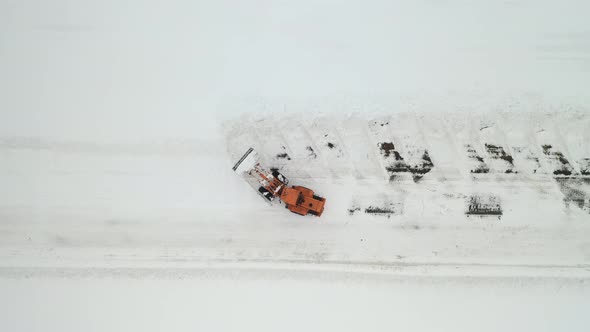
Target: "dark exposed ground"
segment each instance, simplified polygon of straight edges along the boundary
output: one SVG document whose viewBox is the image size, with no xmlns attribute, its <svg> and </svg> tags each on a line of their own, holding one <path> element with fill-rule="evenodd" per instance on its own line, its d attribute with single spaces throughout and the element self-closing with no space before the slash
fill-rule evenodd
<svg viewBox="0 0 590 332">
<path fill-rule="evenodd" d="M 555 167 L 553 171 L 553 175 L 563 175 L 567 176 L 572 175 L 574 171 L 572 166 L 568 160 L 564 156 L 562 152 L 554 149 L 552 145 L 542 145 L 542 149 L 544 154 L 551 160 L 558 161 L 555 163 Z"/>
<path fill-rule="evenodd" d="M 386 164 L 385 168 L 390 177 L 390 181 L 395 180 L 396 174 L 403 173 L 411 173 L 414 181 L 417 182 L 422 179 L 423 175 L 431 171 L 434 166 L 427 149 L 423 151 L 421 159 L 418 163 L 413 164 L 409 164 L 395 148 L 394 142 L 382 142 L 378 144 L 380 153 Z"/>
<path fill-rule="evenodd" d="M 583 210 L 584 210 L 590 213 L 590 178 L 568 177 L 564 177 L 560 178 L 555 179 L 561 191 L 564 195 L 563 200 L 567 207 L 572 204 Z"/>
<path fill-rule="evenodd" d="M 467 208 L 465 214 L 469 216 L 469 215 L 490 216 L 501 216 L 503 213 L 500 198 L 492 195 L 471 195 L 467 200 Z"/>
</svg>

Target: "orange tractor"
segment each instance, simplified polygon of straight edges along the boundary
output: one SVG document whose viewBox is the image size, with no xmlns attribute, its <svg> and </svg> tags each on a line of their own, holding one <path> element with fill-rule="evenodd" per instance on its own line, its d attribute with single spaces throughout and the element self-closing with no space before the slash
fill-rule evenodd
<svg viewBox="0 0 590 332">
<path fill-rule="evenodd" d="M 266 200 L 271 202 L 276 198 L 285 203 L 287 208 L 291 211 L 300 215 L 305 215 L 309 214 L 317 216 L 321 216 L 324 210 L 325 198 L 316 196 L 312 190 L 301 186 L 287 186 L 288 180 L 277 170 L 268 171 L 260 165 L 257 154 L 251 147 L 246 152 L 234 166 L 233 170 L 244 177 L 253 186 L 258 186 L 258 193 Z"/>
</svg>

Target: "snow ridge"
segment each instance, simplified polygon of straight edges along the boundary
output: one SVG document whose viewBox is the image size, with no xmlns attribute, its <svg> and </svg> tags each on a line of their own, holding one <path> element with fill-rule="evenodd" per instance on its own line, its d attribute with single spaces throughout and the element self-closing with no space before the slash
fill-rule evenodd
<svg viewBox="0 0 590 332">
<path fill-rule="evenodd" d="M 424 210 L 433 210 L 435 215 L 452 207 L 468 216 L 501 216 L 513 213 L 515 208 L 524 202 L 545 202 L 552 206 L 545 212 L 587 215 L 590 211 L 590 152 L 589 148 L 590 116 L 582 112 L 548 113 L 494 113 L 474 114 L 457 112 L 441 114 L 417 113 L 397 113 L 392 115 L 362 116 L 355 115 L 349 116 L 321 115 L 310 118 L 300 114 L 264 117 L 245 117 L 226 123 L 227 150 L 231 159 L 236 159 L 249 147 L 255 148 L 269 167 L 277 168 L 289 178 L 328 189 L 335 183 L 352 183 L 348 190 L 354 192 L 346 204 L 348 213 L 353 214 L 359 211 L 389 217 L 411 211 L 407 205 L 417 204 L 412 195 L 421 195 L 422 211 L 417 215 L 424 216 Z M 330 181 L 331 186 L 321 185 Z"/>
</svg>

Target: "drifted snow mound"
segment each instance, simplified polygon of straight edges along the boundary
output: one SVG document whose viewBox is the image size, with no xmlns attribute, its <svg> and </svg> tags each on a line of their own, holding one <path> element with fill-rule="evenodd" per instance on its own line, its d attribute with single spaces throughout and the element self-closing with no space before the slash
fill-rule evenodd
<svg viewBox="0 0 590 332">
<path fill-rule="evenodd" d="M 495 113 L 491 114 L 449 113 L 399 113 L 388 115 L 319 115 L 299 114 L 243 117 L 227 122 L 225 128 L 227 147 L 230 158 L 237 161 L 250 146 L 259 152 L 262 163 L 268 167 L 280 169 L 283 174 L 294 181 L 319 188 L 329 199 L 331 193 L 338 204 L 331 208 L 351 215 L 372 214 L 390 218 L 400 215 L 424 217 L 448 214 L 469 217 L 491 216 L 501 218 L 513 217 L 518 218 L 538 214 L 546 219 L 576 216 L 587 219 L 590 205 L 590 115 L 580 112 L 560 113 Z M 530 206 L 538 207 L 532 212 Z"/>
</svg>

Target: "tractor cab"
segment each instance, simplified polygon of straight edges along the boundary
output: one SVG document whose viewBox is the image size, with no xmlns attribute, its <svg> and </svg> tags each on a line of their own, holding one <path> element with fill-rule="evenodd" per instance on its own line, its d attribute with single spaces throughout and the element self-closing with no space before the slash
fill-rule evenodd
<svg viewBox="0 0 590 332">
<path fill-rule="evenodd" d="M 302 215 L 313 214 L 311 215 L 320 216 L 323 212 L 325 202 L 325 198 L 314 195 L 313 191 L 307 188 L 299 186 L 294 186 L 292 187 L 285 187 L 281 193 L 280 199 L 285 203 L 287 208 L 292 212 Z"/>
</svg>

